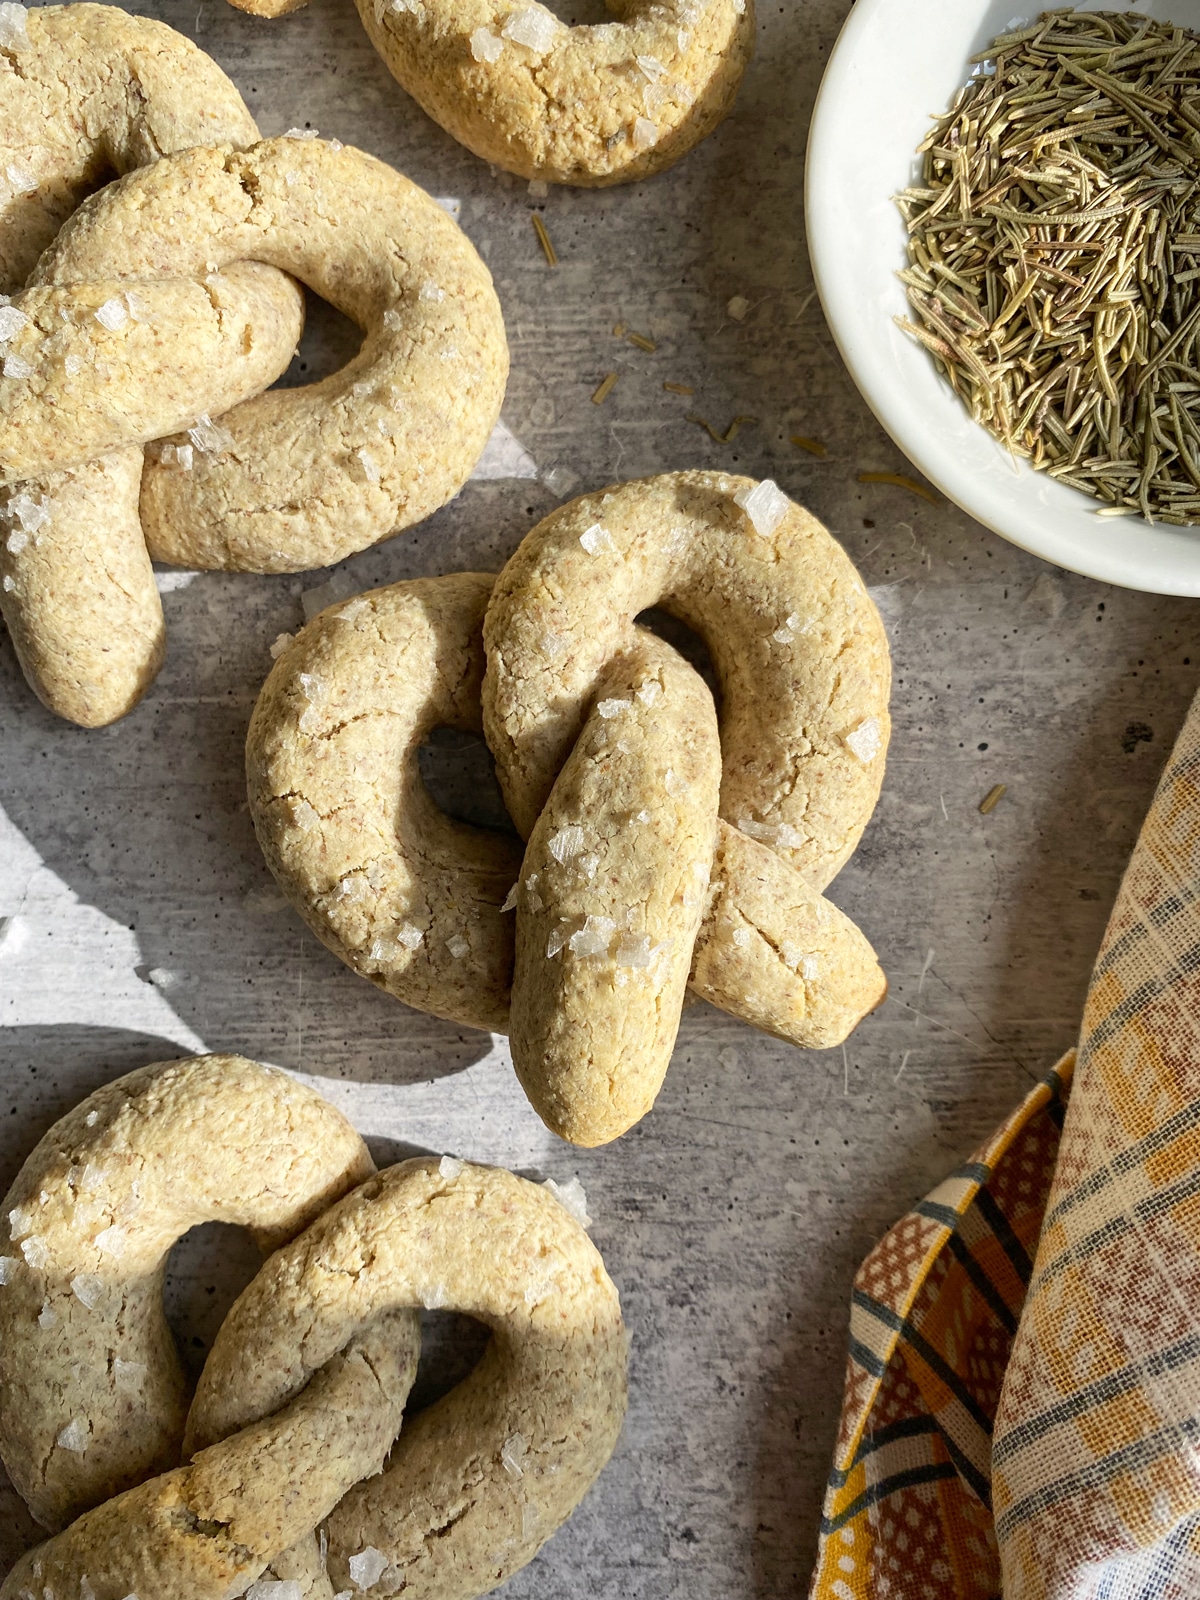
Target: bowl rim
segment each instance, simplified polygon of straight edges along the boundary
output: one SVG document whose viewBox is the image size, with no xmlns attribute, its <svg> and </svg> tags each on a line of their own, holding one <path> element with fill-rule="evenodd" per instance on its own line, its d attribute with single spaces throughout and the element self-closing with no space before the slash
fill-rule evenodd
<svg viewBox="0 0 1200 1600">
<path fill-rule="evenodd" d="M 847 110 L 863 104 L 862 79 L 881 38 L 894 41 L 908 14 L 918 14 L 929 27 L 937 24 L 929 0 L 856 0 L 834 44 L 819 87 L 810 124 L 805 171 L 805 226 L 814 281 L 831 333 L 852 378 L 880 424 L 919 471 L 963 511 L 1011 543 L 1058 566 L 1120 587 L 1179 596 L 1200 597 L 1200 529 L 1149 523 L 1137 515 L 1099 519 L 1095 500 L 1011 458 L 981 424 L 974 423 L 926 354 L 890 323 L 885 333 L 863 306 L 861 287 L 836 220 L 846 212 L 847 168 L 840 155 L 854 131 Z M 1003 462 L 1010 482 L 998 490 L 976 474 L 948 437 L 922 422 L 920 369 L 913 367 L 912 405 L 900 407 L 878 373 L 886 340 L 901 340 L 953 405 L 966 429 L 990 446 L 989 457 Z M 956 21 L 982 24 L 991 7 L 987 0 L 954 0 Z M 904 162 L 916 158 L 914 149 L 897 152 L 894 192 L 906 182 Z M 1138 13 L 1156 15 L 1171 6 L 1142 0 Z M 1111 0 L 1084 0 L 1078 10 L 1111 9 Z M 890 56 L 894 78 L 905 78 L 903 61 Z M 997 29 L 975 27 L 976 37 L 993 38 Z M 963 56 L 960 84 L 968 79 L 967 51 Z M 972 438 L 969 447 L 977 468 L 980 449 Z M 921 109 L 926 127 L 938 107 Z M 1044 2 L 1031 8 L 1035 16 L 1048 7 Z M 949 104 L 952 84 L 941 103 Z M 1023 492 L 1013 487 L 1029 479 Z"/>
</svg>

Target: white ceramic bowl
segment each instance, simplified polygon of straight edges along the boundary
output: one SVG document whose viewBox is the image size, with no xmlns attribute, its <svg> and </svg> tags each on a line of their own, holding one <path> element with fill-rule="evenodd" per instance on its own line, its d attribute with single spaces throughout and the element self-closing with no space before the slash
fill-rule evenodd
<svg viewBox="0 0 1200 1600">
<path fill-rule="evenodd" d="M 1166 594 L 1200 596 L 1200 530 L 1150 525 L 1141 517 L 1099 518 L 1096 501 L 1012 459 L 982 426 L 976 425 L 937 371 L 931 357 L 896 326 L 892 318 L 907 311 L 904 292 L 894 273 L 906 264 L 904 227 L 892 197 L 918 174 L 917 146 L 970 74 L 969 59 L 1004 31 L 1029 24 L 1045 6 L 1014 14 L 1014 0 L 856 0 L 826 69 L 815 108 L 807 156 L 806 224 L 815 279 L 829 322 L 851 374 L 884 427 L 919 471 L 968 513 L 1015 544 L 1068 569 L 1118 585 Z M 1130 9 L 1200 30 L 1200 0 L 1152 0 Z M 1122 9 L 1111 0 L 1079 9 Z"/>
</svg>

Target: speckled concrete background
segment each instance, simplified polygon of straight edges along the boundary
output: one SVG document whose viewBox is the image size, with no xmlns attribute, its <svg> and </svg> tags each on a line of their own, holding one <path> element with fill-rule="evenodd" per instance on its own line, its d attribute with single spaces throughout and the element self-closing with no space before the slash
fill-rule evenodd
<svg viewBox="0 0 1200 1600">
<path fill-rule="evenodd" d="M 282 906 L 256 849 L 244 802 L 241 746 L 272 639 L 301 622 L 300 592 L 325 580 L 164 574 L 170 660 L 143 707 L 114 729 L 86 734 L 51 719 L 26 690 L 6 641 L 0 649 L 0 913 L 17 917 L 0 952 L 0 1180 L 6 1182 L 48 1121 L 89 1087 L 136 1064 L 202 1047 L 238 1050 L 310 1073 L 359 1123 L 383 1158 L 412 1147 L 444 1149 L 586 1184 L 599 1244 L 621 1289 L 634 1341 L 632 1412 L 615 1460 L 577 1516 L 507 1590 L 514 1600 L 575 1596 L 744 1600 L 803 1592 L 840 1397 L 849 1287 L 855 1266 L 879 1232 L 965 1155 L 1073 1039 L 1090 964 L 1133 837 L 1200 671 L 1195 604 L 1117 591 L 1050 569 L 987 534 L 955 509 L 855 481 L 860 470 L 904 470 L 843 371 L 812 292 L 802 221 L 803 154 L 812 99 L 843 13 L 843 0 L 768 6 L 760 17 L 759 52 L 731 122 L 672 172 L 635 188 L 531 197 L 523 183 L 493 174 L 426 120 L 384 73 L 347 0 L 326 0 L 272 25 L 210 0 L 145 8 L 195 38 L 232 73 L 268 134 L 305 123 L 376 153 L 440 196 L 461 200 L 461 222 L 492 266 L 508 322 L 514 369 L 491 470 L 427 525 L 338 569 L 350 589 L 465 566 L 497 566 L 555 498 L 535 474 L 566 463 L 584 488 L 668 468 L 711 464 L 771 476 L 828 522 L 859 564 L 887 619 L 895 654 L 894 737 L 882 802 L 860 850 L 832 891 L 874 939 L 892 981 L 891 998 L 841 1052 L 801 1054 L 700 1005 L 686 1013 L 674 1064 L 653 1115 L 615 1147 L 583 1154 L 551 1142 L 516 1090 L 502 1044 L 398 1007 L 341 969 Z M 196 1360 L 231 1293 L 253 1268 L 247 1245 L 209 1234 L 182 1247 L 171 1302 Z M 475 791 L 479 756 L 453 740 L 431 758 L 430 779 L 449 795 Z M 318 315 L 301 357 L 310 376 L 346 348 L 346 330 Z M 761 419 L 725 448 L 683 418 L 694 407 L 721 428 L 738 412 Z M 0 1494 L 0 1561 L 18 1549 L 23 1525 Z M 562 261 L 548 270 L 529 221 L 539 207 Z M 612 338 L 618 318 L 659 342 L 652 356 Z M 786 442 L 795 431 L 823 439 L 830 453 L 819 462 Z M 588 398 L 607 370 L 622 374 L 603 409 Z M 1009 794 L 988 818 L 976 806 L 998 780 Z M 694 401 L 663 393 L 663 379 L 695 385 Z M 740 324 L 724 308 L 735 294 L 751 302 Z"/>
</svg>

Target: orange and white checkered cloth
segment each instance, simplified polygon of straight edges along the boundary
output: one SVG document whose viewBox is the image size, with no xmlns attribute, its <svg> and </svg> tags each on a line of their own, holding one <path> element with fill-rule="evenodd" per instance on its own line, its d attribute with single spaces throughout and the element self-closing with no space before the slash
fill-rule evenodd
<svg viewBox="0 0 1200 1600">
<path fill-rule="evenodd" d="M 1173 751 L 1127 870 L 1091 981 L 1078 1048 L 1056 1066 L 991 1140 L 889 1232 L 862 1265 L 853 1288 L 847 1386 L 810 1600 L 1110 1600 L 1200 1600 L 1200 698 Z"/>
</svg>

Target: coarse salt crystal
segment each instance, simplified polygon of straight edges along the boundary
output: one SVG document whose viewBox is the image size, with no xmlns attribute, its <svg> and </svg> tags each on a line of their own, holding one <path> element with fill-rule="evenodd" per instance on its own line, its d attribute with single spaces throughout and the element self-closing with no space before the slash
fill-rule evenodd
<svg viewBox="0 0 1200 1600">
<path fill-rule="evenodd" d="M 869 764 L 879 753 L 882 746 L 882 734 L 879 722 L 875 717 L 865 719 L 856 729 L 845 736 L 844 742 L 857 758 L 864 764 Z"/>
<path fill-rule="evenodd" d="M 527 1539 L 533 1536 L 540 1524 L 541 1519 L 538 1507 L 531 1502 L 527 1501 L 522 1504 L 521 1532 L 523 1538 Z"/>
<path fill-rule="evenodd" d="M 624 698 L 610 698 L 599 702 L 596 709 L 601 718 L 607 720 L 612 719 L 632 707 L 632 701 Z"/>
<path fill-rule="evenodd" d="M 746 927 L 740 927 L 735 929 L 732 935 L 732 942 L 739 947 L 747 947 L 751 942 L 753 935 L 751 929 Z"/>
<path fill-rule="evenodd" d="M 501 912 L 507 912 L 515 909 L 517 905 L 520 886 L 519 880 L 512 884 L 504 901 L 500 908 Z"/>
<path fill-rule="evenodd" d="M 6 1285 L 11 1282 L 20 1264 L 19 1258 L 10 1256 L 0 1256 L 0 1285 Z"/>
<path fill-rule="evenodd" d="M 552 835 L 547 842 L 547 847 L 552 857 L 560 864 L 564 864 L 569 860 L 583 852 L 585 841 L 583 827 L 573 824 L 565 826 Z"/>
<path fill-rule="evenodd" d="M 319 138 L 319 130 L 313 129 L 294 127 L 287 130 L 281 137 L 298 140 L 314 140 Z"/>
<path fill-rule="evenodd" d="M 58 1324 L 58 1314 L 47 1300 L 43 1304 L 37 1320 L 40 1327 L 44 1330 L 49 1330 Z"/>
<path fill-rule="evenodd" d="M 470 952 L 470 944 L 467 938 L 460 934 L 456 934 L 445 941 L 448 950 L 454 959 L 462 959 Z"/>
<path fill-rule="evenodd" d="M 733 0 L 733 8 L 736 15 L 741 16 L 745 15 L 746 9 L 746 0 Z"/>
<path fill-rule="evenodd" d="M 480 25 L 470 34 L 470 47 L 473 58 L 478 62 L 495 63 L 504 51 L 504 40 L 486 27 Z"/>
<path fill-rule="evenodd" d="M 8 303 L 0 307 L 0 342 L 8 342 L 28 323 L 29 319 L 26 314 L 16 307 Z"/>
<path fill-rule="evenodd" d="M 369 483 L 376 484 L 380 483 L 381 475 L 379 465 L 365 447 L 357 450 L 356 454 L 362 468 L 364 476 Z"/>
<path fill-rule="evenodd" d="M 68 353 L 64 360 L 64 369 L 68 376 L 75 376 L 82 370 L 86 364 L 84 356 L 74 353 Z"/>
<path fill-rule="evenodd" d="M 773 480 L 767 479 L 737 491 L 733 500 L 745 513 L 755 530 L 760 536 L 769 537 L 781 523 L 788 511 L 790 504 L 788 497 L 779 489 Z"/>
<path fill-rule="evenodd" d="M 244 1600 L 304 1600 L 302 1587 L 298 1580 L 282 1580 L 260 1579 L 253 1584 L 245 1591 Z"/>
<path fill-rule="evenodd" d="M 11 352 L 5 359 L 1 370 L 4 377 L 15 379 L 26 379 L 33 375 L 34 368 L 30 363 Z"/>
<path fill-rule="evenodd" d="M 648 935 L 642 934 L 624 933 L 618 942 L 615 954 L 615 961 L 619 967 L 639 969 L 649 968 L 651 960 L 651 941 Z"/>
<path fill-rule="evenodd" d="M 29 541 L 29 537 L 25 532 L 15 529 L 10 533 L 6 542 L 7 549 L 14 554 L 18 554 L 25 548 Z"/>
<path fill-rule="evenodd" d="M 387 1570 L 387 1557 L 369 1543 L 365 1550 L 358 1550 L 358 1555 L 352 1555 L 348 1563 L 350 1570 L 350 1582 L 354 1582 L 362 1589 L 373 1589 Z"/>
<path fill-rule="evenodd" d="M 34 1225 L 32 1208 L 19 1206 L 11 1209 L 8 1215 L 11 1239 L 15 1242 L 32 1232 Z"/>
<path fill-rule="evenodd" d="M 95 1309 L 104 1293 L 104 1281 L 94 1274 L 78 1274 L 71 1281 L 71 1290 L 79 1301 L 88 1309 Z"/>
<path fill-rule="evenodd" d="M 552 959 L 560 953 L 567 939 L 566 929 L 559 927 L 552 930 L 548 938 L 546 950 L 546 959 Z"/>
<path fill-rule="evenodd" d="M 126 304 L 120 298 L 112 297 L 101 305 L 94 314 L 95 320 L 109 331 L 117 331 L 130 319 Z"/>
<path fill-rule="evenodd" d="M 450 1155 L 443 1155 L 439 1162 L 439 1175 L 448 1181 L 452 1181 L 458 1178 L 464 1169 L 465 1163 L 460 1159 Z"/>
<path fill-rule="evenodd" d="M 589 881 L 593 879 L 600 863 L 600 855 L 593 853 L 588 853 L 578 857 L 578 865 L 579 869 Z"/>
<path fill-rule="evenodd" d="M 524 1477 L 523 1459 L 527 1452 L 527 1445 L 523 1436 L 518 1431 L 506 1439 L 501 1448 L 500 1455 L 501 1463 L 507 1475 L 516 1481 Z"/>
<path fill-rule="evenodd" d="M 615 550 L 615 545 L 611 533 L 597 522 L 584 531 L 579 537 L 579 543 L 590 554 L 595 554 L 602 548 Z"/>
<path fill-rule="evenodd" d="M 20 194 L 34 192 L 38 187 L 38 181 L 29 169 L 15 163 L 9 163 L 6 168 L 6 174 L 9 184 L 15 193 Z"/>
<path fill-rule="evenodd" d="M 418 927 L 412 924 L 402 924 L 396 929 L 395 936 L 397 942 L 409 951 L 415 950 L 422 944 L 424 937 L 423 931 Z"/>
<path fill-rule="evenodd" d="M 632 820 L 643 825 L 649 823 L 652 819 L 651 814 L 648 809 L 643 809 L 633 816 Z"/>
<path fill-rule="evenodd" d="M 220 454 L 232 447 L 233 441 L 232 435 L 224 428 L 213 421 L 209 414 L 205 413 L 200 415 L 187 431 L 190 439 L 195 448 L 205 453 Z"/>
<path fill-rule="evenodd" d="M 5 0 L 0 6 L 0 49 L 14 54 L 33 49 L 27 29 L 27 8 L 14 0 Z"/>
<path fill-rule="evenodd" d="M 87 1115 L 85 1119 L 86 1126 L 90 1127 L 94 1127 L 99 1120 L 99 1112 L 95 1110 L 91 1110 Z"/>
<path fill-rule="evenodd" d="M 529 6 L 510 14 L 501 30 L 503 37 L 538 53 L 544 53 L 552 47 L 562 26 L 558 19 L 542 6 Z"/>
<path fill-rule="evenodd" d="M 546 1180 L 543 1185 L 563 1207 L 571 1215 L 585 1228 L 590 1228 L 592 1220 L 587 1209 L 587 1197 L 578 1176 L 574 1176 L 562 1185 L 552 1179 Z"/>
<path fill-rule="evenodd" d="M 31 1235 L 22 1241 L 21 1249 L 27 1263 L 36 1270 L 44 1268 L 48 1263 L 50 1254 L 48 1246 L 43 1238 L 36 1235 Z"/>
<path fill-rule="evenodd" d="M 79 1600 L 96 1600 L 95 1592 L 85 1574 L 80 1578 L 80 1591 Z"/>
<path fill-rule="evenodd" d="M 813 981 L 818 977 L 819 965 L 817 957 L 813 955 L 804 955 L 799 964 L 802 977 L 808 981 Z"/>
<path fill-rule="evenodd" d="M 174 445 L 164 445 L 160 457 L 164 464 L 173 464 L 183 471 L 188 472 L 193 471 L 194 461 L 194 446 L 190 443 Z M 168 451 L 172 452 L 169 457 Z"/>
<path fill-rule="evenodd" d="M 773 641 L 782 644 L 790 643 L 800 629 L 800 616 L 796 613 L 792 613 L 786 619 L 784 624 L 771 635 Z"/>
<path fill-rule="evenodd" d="M 140 1387 L 146 1376 L 149 1369 L 142 1363 L 128 1361 L 118 1357 L 114 1359 L 112 1371 L 115 1381 L 120 1388 Z"/>
<path fill-rule="evenodd" d="M 649 55 L 636 55 L 635 60 L 637 65 L 647 79 L 653 82 L 665 75 L 667 68 L 656 58 Z"/>
<path fill-rule="evenodd" d="M 127 1235 L 125 1230 L 118 1225 L 114 1224 L 98 1233 L 93 1241 L 96 1248 L 102 1253 L 118 1257 L 124 1254 L 127 1243 Z"/>
<path fill-rule="evenodd" d="M 579 482 L 577 475 L 568 468 L 560 464 L 554 464 L 540 473 L 541 480 L 552 493 L 561 498 L 566 496 Z"/>
<path fill-rule="evenodd" d="M 728 315 L 738 322 L 745 320 L 750 308 L 750 303 L 746 297 L 739 295 L 735 295 L 727 302 L 726 309 Z"/>
<path fill-rule="evenodd" d="M 293 635 L 283 632 L 276 636 L 270 647 L 269 652 L 272 660 L 278 660 L 293 639 Z"/>
<path fill-rule="evenodd" d="M 50 503 L 46 495 L 35 497 L 26 492 L 22 491 L 13 495 L 8 502 L 6 509 L 7 515 L 18 522 L 22 530 L 28 534 L 35 534 L 51 520 Z"/>
<path fill-rule="evenodd" d="M 584 927 L 573 933 L 568 941 L 569 947 L 575 955 L 583 958 L 606 955 L 616 927 L 615 921 L 611 918 L 588 914 L 585 919 Z"/>
<path fill-rule="evenodd" d="M 353 622 L 360 616 L 371 609 L 370 602 L 362 595 L 356 597 L 335 614 L 340 621 Z"/>
<path fill-rule="evenodd" d="M 16 588 L 16 583 L 12 576 L 6 574 L 3 579 L 2 586 L 4 592 L 9 593 L 14 592 Z"/>
<path fill-rule="evenodd" d="M 668 794 L 676 798 L 681 797 L 689 791 L 691 785 L 672 769 L 667 768 L 664 779 L 664 785 Z"/>
<path fill-rule="evenodd" d="M 635 119 L 630 136 L 634 148 L 638 150 L 647 150 L 654 147 L 658 143 L 659 133 L 657 125 L 648 118 L 640 116 Z"/>
<path fill-rule="evenodd" d="M 652 706 L 657 703 L 663 692 L 662 683 L 655 679 L 649 679 L 635 690 L 638 699 L 647 706 Z"/>
<path fill-rule="evenodd" d="M 383 314 L 382 322 L 385 328 L 393 331 L 402 327 L 403 323 L 403 319 L 399 311 L 394 308 L 388 308 Z"/>
<path fill-rule="evenodd" d="M 77 1454 L 85 1454 L 90 1440 L 90 1431 L 86 1420 L 82 1418 L 74 1418 L 61 1429 L 56 1438 L 56 1445 Z"/>
<path fill-rule="evenodd" d="M 432 280 L 426 280 L 421 283 L 418 295 L 420 301 L 426 303 L 439 303 L 445 300 L 445 290 L 438 285 Z"/>
</svg>

